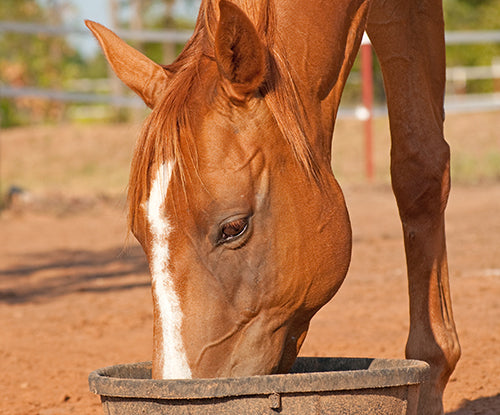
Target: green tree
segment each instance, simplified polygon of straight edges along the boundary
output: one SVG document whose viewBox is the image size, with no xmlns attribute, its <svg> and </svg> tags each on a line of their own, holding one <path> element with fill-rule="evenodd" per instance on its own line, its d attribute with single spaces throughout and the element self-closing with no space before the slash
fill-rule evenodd
<svg viewBox="0 0 500 415">
<path fill-rule="evenodd" d="M 445 19 L 447 30 L 496 30 L 500 29 L 500 3 L 496 0 L 444 0 L 444 7 Z"/>
<path fill-rule="evenodd" d="M 446 30 L 451 31 L 497 30 L 500 30 L 500 2 L 497 0 L 444 0 L 444 10 Z M 474 66 L 491 65 L 494 59 L 500 59 L 500 44 L 496 43 L 487 43 L 483 44 L 461 45 L 451 45 L 447 46 L 447 66 Z M 466 90 L 471 93 L 480 92 L 489 92 L 493 91 L 494 85 L 494 80 L 474 80 L 467 83 Z"/>
<path fill-rule="evenodd" d="M 83 63 L 81 56 L 75 51 L 63 37 L 55 36 L 12 33 L 0 33 L 0 82 L 7 85 L 17 87 L 33 87 L 57 89 L 61 87 L 67 79 L 75 78 L 80 74 Z M 19 98 L 21 99 L 0 99 L 1 120 L 2 126 L 9 126 L 21 124 L 33 121 L 42 121 L 60 118 L 64 112 L 64 104 L 36 99 Z M 0 20 L 52 24 L 56 23 L 54 15 L 55 10 L 34 0 L 0 0 Z M 53 6 L 63 6 L 63 2 L 49 4 Z"/>
</svg>

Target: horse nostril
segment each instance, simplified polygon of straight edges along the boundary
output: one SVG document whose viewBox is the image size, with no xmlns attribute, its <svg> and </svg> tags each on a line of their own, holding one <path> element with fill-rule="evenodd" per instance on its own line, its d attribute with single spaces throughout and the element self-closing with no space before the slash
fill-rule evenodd
<svg viewBox="0 0 500 415">
<path fill-rule="evenodd" d="M 257 316 L 258 312 L 257 310 L 248 308 L 246 308 L 241 311 L 241 315 L 245 321 L 248 321 Z"/>
</svg>

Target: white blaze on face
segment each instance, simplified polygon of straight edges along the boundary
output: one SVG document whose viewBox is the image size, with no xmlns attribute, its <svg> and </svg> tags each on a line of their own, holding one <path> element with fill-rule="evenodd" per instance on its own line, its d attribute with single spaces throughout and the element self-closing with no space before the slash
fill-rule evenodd
<svg viewBox="0 0 500 415">
<path fill-rule="evenodd" d="M 151 269 L 153 289 L 153 293 L 159 310 L 159 322 L 162 334 L 162 348 L 161 352 L 162 378 L 167 379 L 176 379 L 191 378 L 191 371 L 188 364 L 181 335 L 182 315 L 179 299 L 174 287 L 174 283 L 169 271 L 169 252 L 168 239 L 171 229 L 165 207 L 165 202 L 174 164 L 173 162 L 167 162 L 159 167 L 152 185 L 146 209 L 147 218 L 152 235 Z"/>
</svg>

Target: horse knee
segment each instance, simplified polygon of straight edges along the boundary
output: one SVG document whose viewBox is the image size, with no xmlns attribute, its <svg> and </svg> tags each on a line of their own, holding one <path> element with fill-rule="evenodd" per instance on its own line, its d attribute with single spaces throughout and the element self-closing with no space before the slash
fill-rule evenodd
<svg viewBox="0 0 500 415">
<path fill-rule="evenodd" d="M 406 357 L 421 360 L 428 362 L 433 367 L 438 368 L 441 375 L 448 376 L 452 373 L 461 355 L 461 348 L 454 329 L 447 330 L 443 329 L 438 337 L 434 334 L 431 341 L 425 342 L 426 337 L 424 334 L 417 331 L 410 331 L 410 335 L 406 347 Z"/>
<path fill-rule="evenodd" d="M 446 362 L 443 369 L 445 370 L 446 379 L 449 379 L 457 364 L 461 356 L 461 347 L 457 337 L 454 336 L 450 346 L 445 354 L 446 356 Z"/>
<path fill-rule="evenodd" d="M 411 336 L 406 346 L 406 358 L 424 361 L 430 365 L 430 376 L 427 387 L 434 390 L 426 393 L 438 396 L 440 400 L 448 382 L 450 377 L 453 372 L 460 357 L 461 351 L 458 339 L 454 333 L 450 333 L 446 341 L 439 344 L 433 342 L 423 344 L 421 338 L 412 343 Z"/>
<path fill-rule="evenodd" d="M 399 154 L 394 150 L 391 165 L 391 170 L 393 189 L 397 200 L 402 222 L 413 221 L 423 218 L 427 223 L 430 217 L 441 218 L 447 205 L 450 188 L 450 150 L 448 144 L 442 139 L 437 141 L 430 147 L 423 146 L 414 151 L 408 151 L 403 154 Z"/>
</svg>

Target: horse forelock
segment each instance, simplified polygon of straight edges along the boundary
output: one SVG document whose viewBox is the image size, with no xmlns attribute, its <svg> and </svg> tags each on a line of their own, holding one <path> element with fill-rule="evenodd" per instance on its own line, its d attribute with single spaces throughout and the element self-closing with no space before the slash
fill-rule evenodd
<svg viewBox="0 0 500 415">
<path fill-rule="evenodd" d="M 131 229 L 135 229 L 138 211 L 149 195 L 154 177 L 158 168 L 166 163 L 172 163 L 175 167 L 175 172 L 179 173 L 183 183 L 185 179 L 185 175 L 189 170 L 185 168 L 186 160 L 185 152 L 183 152 L 182 147 L 193 148 L 194 136 L 191 124 L 192 120 L 185 101 L 189 99 L 192 89 L 192 78 L 180 76 L 177 83 L 175 75 L 171 82 L 176 84 L 183 80 L 187 81 L 182 87 L 175 90 L 169 86 L 166 92 L 164 101 L 152 111 L 144 125 L 137 143 L 132 162 L 129 183 L 129 224 Z"/>
<path fill-rule="evenodd" d="M 129 207 L 129 226 L 133 231 L 136 227 L 140 206 L 146 201 L 157 169 L 167 161 L 174 161 L 176 172 L 184 183 L 185 178 L 194 173 L 191 169 L 196 167 L 196 144 L 193 126 L 200 121 L 191 109 L 195 99 L 204 99 L 208 105 L 212 104 L 214 88 L 206 88 L 207 83 L 216 83 L 217 79 L 206 80 L 207 76 L 213 77 L 213 74 L 207 74 L 202 62 L 214 61 L 213 42 L 218 20 L 218 0 L 203 0 L 193 36 L 175 62 L 165 68 L 172 74 L 162 100 L 152 111 L 144 125 L 137 143 L 132 162 L 129 183 L 128 197 Z M 283 136 L 291 147 L 298 163 L 302 166 L 307 174 L 316 181 L 320 180 L 317 164 L 307 134 L 310 128 L 299 93 L 280 38 L 275 36 L 273 0 L 262 0 L 260 8 L 255 6 L 255 0 L 233 1 L 247 14 L 256 27 L 268 51 L 267 62 L 267 76 L 260 90 Z"/>
</svg>

